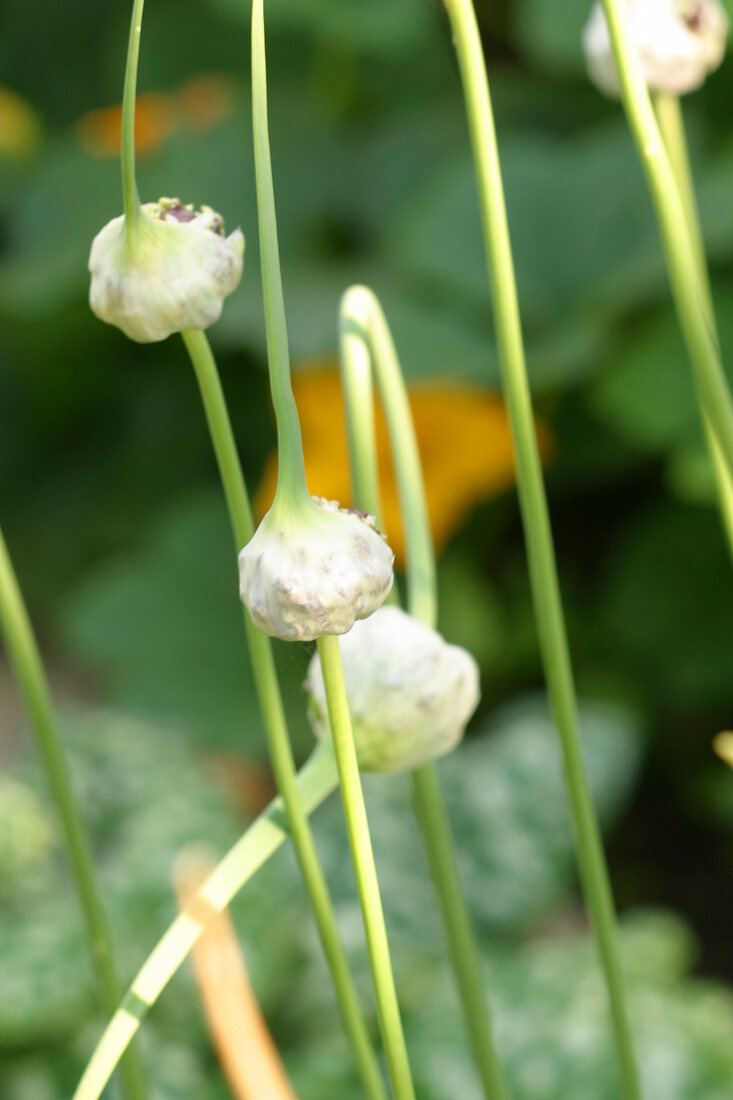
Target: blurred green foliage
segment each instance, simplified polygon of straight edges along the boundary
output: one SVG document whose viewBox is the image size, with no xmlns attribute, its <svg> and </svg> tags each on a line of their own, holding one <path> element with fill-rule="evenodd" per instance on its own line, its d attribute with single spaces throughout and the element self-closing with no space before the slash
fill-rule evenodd
<svg viewBox="0 0 733 1100">
<path fill-rule="evenodd" d="M 72 766 L 91 825 L 127 974 L 137 967 L 174 911 L 169 883 L 174 855 L 191 840 L 206 839 L 223 851 L 243 825 L 201 774 L 203 753 L 237 752 L 260 767 L 265 751 L 247 668 L 230 537 L 196 389 L 180 341 L 136 347 L 88 313 L 86 261 L 91 237 L 122 206 L 113 116 L 89 113 L 119 104 L 129 4 L 6 0 L 0 11 L 0 79 L 33 114 L 15 151 L 0 141 L 0 518 L 60 693 L 78 706 L 105 703 L 115 712 L 74 716 L 67 725 Z M 729 911 L 733 873 L 733 777 L 710 756 L 711 737 L 733 714 L 731 570 L 713 500 L 686 357 L 673 313 L 650 203 L 619 106 L 603 100 L 585 79 L 579 40 L 587 0 L 477 2 L 489 63 L 533 388 L 555 442 L 547 477 L 578 682 L 587 698 L 586 750 L 595 792 L 610 832 L 612 872 L 622 907 L 675 908 L 700 940 L 699 973 L 733 980 Z M 439 377 L 495 388 L 499 382 L 467 133 L 446 19 L 437 0 L 268 0 L 268 52 L 273 155 L 286 300 L 294 362 L 335 357 L 337 300 L 350 281 L 368 282 L 381 297 L 410 380 Z M 441 768 L 461 848 L 462 867 L 498 999 L 497 1029 L 519 1100 L 614 1098 L 600 987 L 579 913 L 560 781 L 547 719 L 533 695 L 541 678 L 515 498 L 510 492 L 477 508 L 440 560 L 441 617 L 446 636 L 470 647 L 481 663 L 485 704 L 467 745 Z M 142 199 L 168 194 L 213 205 L 248 236 L 245 278 L 212 333 L 249 486 L 254 490 L 275 438 L 267 396 L 249 112 L 249 4 L 242 0 L 149 0 L 143 31 L 140 86 L 149 108 L 150 142 L 138 155 Z M 0 883 L 0 1095 L 20 1100 L 66 1097 L 99 1032 L 79 921 L 43 791 L 19 747 L 25 736 L 5 695 L 0 700 L 0 768 L 24 787 L 0 787 L 0 811 L 23 821 L 27 845 L 4 845 Z M 631 914 L 622 935 L 633 988 L 632 1010 L 651 1099 L 720 1100 L 733 1089 L 733 1008 L 722 988 L 690 976 L 692 935 L 675 916 Z M 289 854 L 283 853 L 235 908 L 256 988 L 302 1096 L 357 1096 L 322 962 Z M 421 1097 L 476 1096 L 441 947 L 437 919 L 401 782 L 366 785 Z M 733 364 L 733 61 L 684 104 L 725 358 Z M 226 1095 L 209 1053 L 190 977 L 181 976 L 144 1028 L 146 1062 L 157 1067 L 158 1098 L 217 1100 Z M 336 801 L 316 818 L 343 928 L 366 987 L 362 941 Z M 298 755 L 310 749 L 300 693 L 308 649 L 277 650 Z"/>
</svg>

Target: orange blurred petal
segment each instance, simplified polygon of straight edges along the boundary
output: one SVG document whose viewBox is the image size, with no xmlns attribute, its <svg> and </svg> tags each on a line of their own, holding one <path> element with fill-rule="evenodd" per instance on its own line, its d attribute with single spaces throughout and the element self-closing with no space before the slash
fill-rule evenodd
<svg viewBox="0 0 733 1100">
<path fill-rule="evenodd" d="M 235 98 L 235 83 L 232 78 L 219 74 L 205 74 L 195 78 L 182 86 L 178 94 L 178 104 L 181 121 L 191 128 L 198 130 L 207 130 L 231 114 Z"/>
<path fill-rule="evenodd" d="M 193 949 L 193 959 L 196 978 L 212 1041 L 233 1096 L 238 1100 L 297 1100 L 289 1082 L 249 981 L 231 918 L 226 910 L 213 919 Z M 216 864 L 213 857 L 199 851 L 188 851 L 179 860 L 176 871 L 176 889 L 181 909 L 185 908 Z"/>
<path fill-rule="evenodd" d="M 514 484 L 515 468 L 509 419 L 502 398 L 473 387 L 433 382 L 410 387 L 410 398 L 426 486 L 427 505 L 436 552 L 440 552 L 477 503 L 501 494 Z M 351 504 L 345 417 L 338 369 L 330 365 L 315 365 L 293 375 L 293 386 L 301 421 L 309 492 Z M 375 417 L 384 531 L 400 565 L 404 562 L 405 546 L 385 418 L 378 406 Z M 254 507 L 261 517 L 273 500 L 277 479 L 277 454 L 269 457 Z M 543 460 L 550 454 L 549 431 L 538 422 L 537 431 Z"/>
<path fill-rule="evenodd" d="M 162 93 L 150 93 L 137 97 L 135 119 L 135 148 L 138 153 L 143 154 L 155 150 L 170 136 L 177 124 L 177 112 L 174 100 Z M 122 108 L 118 105 L 88 112 L 78 121 L 76 129 L 79 141 L 86 152 L 96 157 L 119 156 L 120 152 Z"/>
</svg>

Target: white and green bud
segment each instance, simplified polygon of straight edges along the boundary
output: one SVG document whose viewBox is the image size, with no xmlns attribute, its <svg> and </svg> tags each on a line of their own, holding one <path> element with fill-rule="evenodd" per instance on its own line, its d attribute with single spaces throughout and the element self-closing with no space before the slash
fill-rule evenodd
<svg viewBox="0 0 733 1100">
<path fill-rule="evenodd" d="M 264 518 L 254 536 L 239 554 L 240 595 L 258 629 L 269 635 L 292 641 L 306 641 L 330 634 L 346 634 L 357 620 L 365 618 L 380 607 L 392 587 L 394 555 L 376 526 L 373 517 L 357 510 L 341 509 L 337 502 L 315 497 L 306 500 L 306 509 L 274 505 Z"/>
<path fill-rule="evenodd" d="M 466 724 L 478 705 L 480 694 L 478 666 L 469 651 L 447 643 L 438 632 L 396 607 L 386 606 L 356 626 L 339 641 L 359 766 L 364 771 L 389 772 L 412 770 L 454 749 L 462 739 Z M 309 719 L 317 737 L 330 735 L 326 694 L 318 652 L 312 658 L 305 684 L 309 699 Z"/>
<path fill-rule="evenodd" d="M 240 228 L 226 237 L 222 217 L 205 205 L 198 211 L 174 199 L 162 198 L 156 203 L 143 204 L 134 227 L 127 226 L 124 215 L 112 220 L 95 236 L 88 265 L 91 273 L 90 306 L 99 318 L 118 327 L 131 339 L 143 343 L 163 340 L 171 334 L 189 329 L 206 329 L 220 318 L 224 299 L 238 286 L 242 273 L 245 242 Z"/>
<path fill-rule="evenodd" d="M 703 83 L 707 75 L 718 67 L 724 55 L 728 28 L 728 18 L 719 0 L 625 0 L 626 25 L 630 41 L 639 60 L 645 81 L 650 91 L 679 95 L 695 90 Z M 601 2 L 597 0 L 583 31 L 583 45 L 590 77 L 605 94 L 616 97 L 620 94 L 620 84 L 607 22 Z"/>
</svg>

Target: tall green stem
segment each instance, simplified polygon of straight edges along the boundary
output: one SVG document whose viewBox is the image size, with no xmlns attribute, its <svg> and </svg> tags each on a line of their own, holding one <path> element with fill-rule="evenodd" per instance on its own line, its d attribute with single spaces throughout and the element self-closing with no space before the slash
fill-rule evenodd
<svg viewBox="0 0 733 1100">
<path fill-rule="evenodd" d="M 252 94 L 254 147 L 261 265 L 271 389 L 277 424 L 279 465 L 278 496 L 282 493 L 290 505 L 307 494 L 300 425 L 291 384 L 289 352 L 279 255 L 267 108 L 267 83 L 263 5 L 262 0 L 254 0 L 252 10 Z"/>
<path fill-rule="evenodd" d="M 51 695 L 38 648 L 4 539 L 0 530 L 0 626 L 12 667 L 27 708 L 52 795 L 61 821 L 77 891 L 85 919 L 87 938 L 102 1003 L 107 1012 L 112 1013 L 120 1001 L 121 989 L 115 965 L 111 936 L 97 886 L 90 845 L 75 798 L 52 705 Z M 131 1051 L 121 1067 L 123 1087 L 128 1100 L 144 1100 L 146 1093 L 141 1067 L 135 1052 Z"/>
<path fill-rule="evenodd" d="M 378 300 L 367 287 L 351 287 L 342 298 L 340 318 L 341 367 L 344 387 L 354 504 L 379 518 L 381 512 L 373 414 L 372 369 L 376 375 L 388 428 L 407 546 L 408 606 L 411 614 L 434 627 L 437 615 L 436 568 L 418 447 L 406 389 L 389 328 Z M 459 876 L 449 824 L 435 767 L 428 764 L 412 773 L 413 799 L 441 908 L 469 1040 L 488 1100 L 506 1100 L 508 1093 L 493 1040 L 490 1014 L 483 988 L 481 962 Z"/>
<path fill-rule="evenodd" d="M 384 1090 L 338 931 L 326 883 L 319 861 L 311 829 L 297 791 L 296 774 L 270 640 L 255 628 L 246 611 L 244 617 L 256 689 L 265 725 L 270 755 L 277 785 L 284 802 L 295 849 L 334 983 L 345 1029 L 350 1040 L 365 1090 L 371 1100 L 384 1100 Z M 197 377 L 229 511 L 235 545 L 238 550 L 252 538 L 254 530 L 250 505 L 216 365 L 205 332 L 185 331 L 182 335 Z"/>
<path fill-rule="evenodd" d="M 636 59 L 625 32 L 624 14 L 618 0 L 602 0 L 608 23 L 620 81 L 625 110 L 647 180 L 660 229 L 675 306 L 694 371 L 702 403 L 719 447 L 729 476 L 733 479 L 733 404 L 720 360 L 716 339 L 709 321 L 699 278 L 699 268 L 682 201 L 648 93 Z"/>
<path fill-rule="evenodd" d="M 324 681 L 328 711 L 350 846 L 363 917 L 383 1041 L 395 1100 L 415 1100 L 411 1075 L 392 970 L 387 936 L 355 748 L 341 661 L 338 637 L 332 635 L 319 638 L 317 644 Z"/>
<path fill-rule="evenodd" d="M 147 1013 L 186 958 L 215 915 L 223 911 L 242 888 L 288 838 L 288 827 L 282 797 L 271 802 L 218 864 L 183 912 L 171 924 L 143 965 L 101 1038 L 74 1094 L 73 1100 L 98 1100 L 114 1069 Z M 335 790 L 338 780 L 332 751 L 327 742 L 321 742 L 297 775 L 298 794 L 305 813 L 310 814 Z"/>
<path fill-rule="evenodd" d="M 134 0 L 129 36 L 123 94 L 122 117 L 121 150 L 122 184 L 125 220 L 128 237 L 137 229 L 140 212 L 140 205 L 135 176 L 135 110 L 137 75 L 144 0 Z"/>
<path fill-rule="evenodd" d="M 696 202 L 694 184 L 689 158 L 680 99 L 676 96 L 657 94 L 654 101 L 658 121 L 684 211 L 698 277 L 700 298 L 715 340 L 719 342 L 703 239 Z M 730 552 L 733 557 L 733 483 L 714 431 L 704 407 L 701 402 L 701 415 L 715 476 L 719 505 Z"/>
<path fill-rule="evenodd" d="M 577 856 L 585 895 L 592 919 L 607 984 L 621 1081 L 625 1100 L 640 1100 L 641 1090 L 626 1009 L 613 899 L 597 820 L 584 767 L 579 735 L 576 698 L 549 518 L 526 369 L 514 271 L 490 95 L 478 27 L 470 0 L 444 0 L 453 32 L 466 103 L 477 177 L 483 229 L 492 289 L 500 361 L 515 450 L 518 488 L 539 640 L 549 694 L 562 749 L 565 774 L 576 839 Z"/>
</svg>

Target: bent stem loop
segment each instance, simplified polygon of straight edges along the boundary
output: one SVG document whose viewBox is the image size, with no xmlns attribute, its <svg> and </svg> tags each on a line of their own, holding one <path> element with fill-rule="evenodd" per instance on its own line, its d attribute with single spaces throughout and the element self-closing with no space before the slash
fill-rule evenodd
<svg viewBox="0 0 733 1100">
<path fill-rule="evenodd" d="M 360 777 L 337 636 L 319 637 L 317 644 L 323 675 L 330 722 L 348 835 L 364 923 L 383 1041 L 395 1100 L 414 1100 L 414 1092 L 390 959 L 388 942 Z"/>
<path fill-rule="evenodd" d="M 454 36 L 472 141 L 486 251 L 493 294 L 496 331 L 505 394 L 511 422 L 517 470 L 517 483 L 540 646 L 551 705 L 561 744 L 567 789 L 574 827 L 578 862 L 586 900 L 590 911 L 608 990 L 619 1072 L 625 1100 L 641 1100 L 641 1089 L 626 1008 L 613 899 L 597 820 L 586 775 L 580 743 L 575 690 L 561 599 L 548 509 L 535 430 L 524 353 L 514 271 L 490 95 L 478 28 L 471 0 L 444 0 Z"/>
<path fill-rule="evenodd" d="M 340 313 L 340 359 L 347 416 L 347 427 L 354 505 L 376 515 L 378 526 L 381 513 L 374 425 L 372 374 L 376 375 L 382 405 L 385 413 L 398 488 L 401 514 L 406 534 L 408 605 L 410 613 L 435 628 L 437 616 L 436 568 L 418 446 L 407 391 L 390 331 L 378 299 L 369 288 L 357 286 L 343 294 Z M 493 1040 L 490 1011 L 483 989 L 481 963 L 458 871 L 451 832 L 435 766 L 430 763 L 412 772 L 413 800 L 440 905 L 469 1040 L 487 1099 L 506 1100 L 508 1093 Z"/>
<path fill-rule="evenodd" d="M 27 709 L 48 782 L 62 826 L 75 883 L 86 925 L 86 935 L 101 1001 L 106 1012 L 112 1013 L 119 1003 L 122 992 L 116 969 L 111 936 L 98 890 L 89 840 L 75 798 L 41 658 L 28 615 L 3 536 L 0 530 L 0 626 L 10 662 Z M 135 1052 L 131 1051 L 121 1068 L 122 1083 L 127 1100 L 145 1100 L 146 1090 L 141 1067 Z"/>
<path fill-rule="evenodd" d="M 223 911 L 242 888 L 289 837 L 289 829 L 282 797 L 276 797 L 258 817 L 220 862 L 186 907 L 169 927 L 143 965 L 97 1046 L 74 1095 L 73 1100 L 98 1100 L 117 1063 L 149 1010 L 205 931 L 211 919 Z M 305 813 L 310 814 L 337 788 L 338 780 L 332 751 L 328 743 L 320 743 L 297 775 L 297 794 Z"/>
<path fill-rule="evenodd" d="M 729 477 L 733 480 L 733 403 L 721 364 L 717 342 L 707 311 L 699 277 L 699 262 L 696 256 L 683 203 L 644 81 L 625 32 L 624 15 L 617 0 L 602 0 L 608 24 L 621 86 L 624 107 L 648 183 L 662 239 L 673 298 L 689 355 L 692 363 L 701 400 L 721 453 Z"/>
<path fill-rule="evenodd" d="M 269 751 L 277 785 L 285 805 L 294 847 L 333 980 L 344 1026 L 352 1047 L 365 1091 L 371 1100 L 385 1100 L 384 1088 L 339 935 L 327 887 L 305 811 L 298 796 L 295 768 L 270 640 L 254 627 L 249 615 L 245 610 L 244 618 L 256 689 L 265 725 Z M 198 330 L 182 333 L 198 382 L 227 502 L 235 544 L 238 550 L 252 538 L 254 529 L 250 505 L 228 413 L 215 362 L 205 333 Z"/>
<path fill-rule="evenodd" d="M 698 277 L 700 299 L 716 343 L 718 335 L 703 239 L 696 202 L 694 185 L 687 147 L 681 104 L 678 97 L 659 93 L 653 98 L 658 122 L 684 211 Z M 715 477 L 719 506 L 730 553 L 733 557 L 733 482 L 705 408 L 700 401 L 700 410 Z"/>
</svg>

